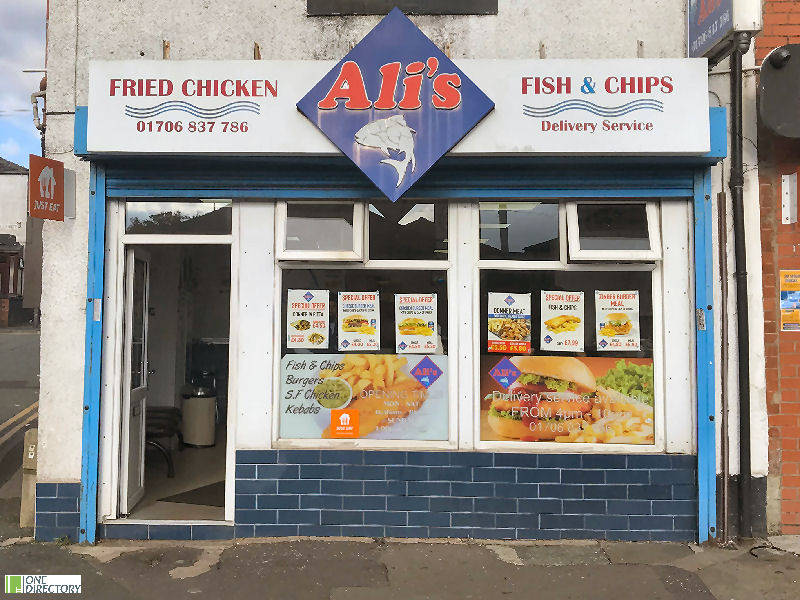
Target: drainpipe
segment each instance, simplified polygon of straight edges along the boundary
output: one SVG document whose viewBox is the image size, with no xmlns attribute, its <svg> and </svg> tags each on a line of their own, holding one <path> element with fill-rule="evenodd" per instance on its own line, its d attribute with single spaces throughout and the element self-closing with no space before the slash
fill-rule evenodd
<svg viewBox="0 0 800 600">
<path fill-rule="evenodd" d="M 734 48 L 730 58 L 731 111 L 730 120 L 731 141 L 729 186 L 732 198 L 735 266 L 737 327 L 739 414 L 739 483 L 738 487 L 739 533 L 741 537 L 752 538 L 751 452 L 750 425 L 749 328 L 743 191 L 744 179 L 742 124 L 743 120 L 742 107 L 742 55 L 748 51 L 751 37 L 749 32 L 737 32 L 734 44 Z"/>
</svg>

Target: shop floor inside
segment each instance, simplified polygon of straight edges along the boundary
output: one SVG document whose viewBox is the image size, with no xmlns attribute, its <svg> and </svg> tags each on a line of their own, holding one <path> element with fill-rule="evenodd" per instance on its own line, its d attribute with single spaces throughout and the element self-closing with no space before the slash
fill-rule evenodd
<svg viewBox="0 0 800 600">
<path fill-rule="evenodd" d="M 174 478 L 167 478 L 167 464 L 160 453 L 151 449 L 146 453 L 145 468 L 145 495 L 134 508 L 128 518 L 140 520 L 224 520 L 225 455 L 226 447 L 226 428 L 224 423 L 217 425 L 215 445 L 210 447 L 199 447 L 185 446 L 183 450 L 173 449 L 171 453 L 173 459 L 175 474 Z"/>
</svg>

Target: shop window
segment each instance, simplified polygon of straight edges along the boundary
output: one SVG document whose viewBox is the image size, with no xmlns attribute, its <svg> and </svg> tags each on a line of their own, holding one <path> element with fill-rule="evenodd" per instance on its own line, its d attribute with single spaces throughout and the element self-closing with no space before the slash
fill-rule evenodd
<svg viewBox="0 0 800 600">
<path fill-rule="evenodd" d="M 361 260 L 363 256 L 363 237 L 364 207 L 363 203 L 343 202 L 280 202 L 277 207 L 278 241 L 278 257 L 282 259 L 309 260 Z"/>
<path fill-rule="evenodd" d="M 568 203 L 567 208 L 570 258 L 574 260 L 654 260 L 660 258 L 661 254 L 657 204 L 653 202 L 587 202 L 580 201 Z"/>
<path fill-rule="evenodd" d="M 559 203 L 554 201 L 547 202 L 481 202 L 479 206 L 480 236 L 480 260 L 507 260 L 556 261 L 560 260 L 560 216 Z"/>
<path fill-rule="evenodd" d="M 178 200 L 140 201 L 125 201 L 125 234 L 189 234 L 198 235 L 231 233 L 231 200 L 219 199 L 204 199 L 191 201 Z"/>
<path fill-rule="evenodd" d="M 446 203 L 417 203 L 403 200 L 393 203 L 381 202 L 376 205 L 369 203 L 369 260 L 446 260 L 448 256 L 448 208 Z"/>
</svg>

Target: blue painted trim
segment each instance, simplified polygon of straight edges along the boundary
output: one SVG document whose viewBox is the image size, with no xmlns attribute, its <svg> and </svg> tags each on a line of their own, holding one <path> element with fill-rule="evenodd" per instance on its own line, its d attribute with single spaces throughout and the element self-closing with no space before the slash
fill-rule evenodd
<svg viewBox="0 0 800 600">
<path fill-rule="evenodd" d="M 82 456 L 79 542 L 94 543 L 96 538 L 98 461 L 99 451 L 99 426 L 102 342 L 102 314 L 105 232 L 105 173 L 103 167 L 93 164 L 91 168 L 90 184 L 88 252 L 84 383 L 82 442 Z M 99 303 L 101 309 L 94 308 Z"/>
<path fill-rule="evenodd" d="M 709 112 L 710 136 L 710 152 L 704 156 L 715 159 L 715 162 L 724 158 L 727 156 L 727 111 L 725 107 L 710 107 Z"/>
<path fill-rule="evenodd" d="M 87 144 L 88 110 L 88 106 L 76 106 L 74 124 L 74 132 L 73 151 L 76 156 L 88 156 Z"/>
<path fill-rule="evenodd" d="M 697 399 L 698 504 L 698 538 L 700 543 L 716 537 L 716 477 L 715 402 L 714 347 L 713 326 L 714 322 L 713 303 L 713 274 L 711 178 L 710 169 L 698 171 L 695 177 L 694 212 L 695 290 L 695 305 L 698 312 L 703 311 L 705 319 L 705 330 L 696 329 Z"/>
</svg>

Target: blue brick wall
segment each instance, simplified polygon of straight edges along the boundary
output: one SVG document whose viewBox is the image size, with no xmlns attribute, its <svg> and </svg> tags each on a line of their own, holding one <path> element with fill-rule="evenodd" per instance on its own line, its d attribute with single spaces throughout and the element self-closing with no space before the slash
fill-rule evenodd
<svg viewBox="0 0 800 600">
<path fill-rule="evenodd" d="M 235 537 L 305 535 L 313 536 L 442 537 L 509 539 L 579 539 L 694 541 L 697 536 L 697 512 L 696 457 L 680 455 L 575 455 L 439 452 L 293 450 L 237 450 L 236 483 Z"/>
<path fill-rule="evenodd" d="M 37 541 L 51 541 L 61 538 L 68 538 L 73 542 L 77 542 L 80 523 L 79 503 L 80 489 L 80 483 L 36 483 L 35 530 L 34 536 Z"/>
<path fill-rule="evenodd" d="M 233 525 L 213 524 L 147 524 L 114 522 L 100 525 L 97 532 L 98 538 L 113 539 L 158 540 L 219 540 L 232 539 L 234 535 L 234 529 Z"/>
</svg>

